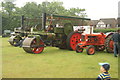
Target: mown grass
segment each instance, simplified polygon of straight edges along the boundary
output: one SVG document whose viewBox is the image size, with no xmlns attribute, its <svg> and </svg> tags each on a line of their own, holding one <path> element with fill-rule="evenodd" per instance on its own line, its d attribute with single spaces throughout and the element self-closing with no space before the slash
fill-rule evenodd
<svg viewBox="0 0 120 80">
<path fill-rule="evenodd" d="M 2 38 L 2 54 L 3 62 L 2 64 L 3 76 L 1 77 L 6 78 L 96 78 L 99 73 L 100 73 L 99 68 L 101 67 L 97 64 L 100 62 L 107 62 L 111 64 L 111 66 L 110 73 L 112 78 L 118 78 L 118 58 L 113 57 L 113 54 L 111 54 L 104 52 L 96 52 L 96 54 L 94 55 L 87 55 L 85 49 L 84 52 L 79 54 L 74 51 L 65 50 L 61 50 L 57 48 L 53 47 L 46 47 L 43 52 L 42 54 L 29 54 L 23 51 L 23 49 L 18 47 L 14 47 L 12 46 L 7 42 L 8 38 Z"/>
</svg>

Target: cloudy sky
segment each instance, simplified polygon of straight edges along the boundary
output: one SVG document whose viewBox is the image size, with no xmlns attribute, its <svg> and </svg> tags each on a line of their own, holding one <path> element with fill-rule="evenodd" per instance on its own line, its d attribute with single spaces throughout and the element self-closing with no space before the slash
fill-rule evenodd
<svg viewBox="0 0 120 80">
<path fill-rule="evenodd" d="M 103 18 L 117 18 L 118 16 L 118 3 L 120 0 L 47 0 L 48 1 L 61 1 L 63 2 L 63 6 L 68 9 L 74 7 L 74 8 L 78 7 L 81 8 L 85 8 L 86 10 L 86 12 L 89 18 L 94 19 L 92 20 Z M 46 0 L 44 0 L 16 0 L 15 2 L 16 6 L 20 7 L 25 5 L 26 2 L 31 2 L 33 1 L 39 4 L 43 2 L 44 1 Z"/>
</svg>

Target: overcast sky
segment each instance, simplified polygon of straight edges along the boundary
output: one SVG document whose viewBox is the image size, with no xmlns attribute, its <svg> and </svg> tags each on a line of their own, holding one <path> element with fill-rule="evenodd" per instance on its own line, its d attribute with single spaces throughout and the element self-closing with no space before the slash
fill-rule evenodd
<svg viewBox="0 0 120 80">
<path fill-rule="evenodd" d="M 86 12 L 89 18 L 92 18 L 90 19 L 94 20 L 102 18 L 117 18 L 118 16 L 118 3 L 120 0 L 47 0 L 48 1 L 52 2 L 50 1 L 61 1 L 63 2 L 63 6 L 68 9 L 74 7 L 74 8 L 78 7 L 81 8 L 85 8 L 86 10 Z M 25 5 L 26 2 L 31 2 L 33 1 L 39 4 L 43 2 L 44 1 L 46 1 L 44 0 L 16 0 L 15 2 L 16 6 L 20 7 Z"/>
</svg>

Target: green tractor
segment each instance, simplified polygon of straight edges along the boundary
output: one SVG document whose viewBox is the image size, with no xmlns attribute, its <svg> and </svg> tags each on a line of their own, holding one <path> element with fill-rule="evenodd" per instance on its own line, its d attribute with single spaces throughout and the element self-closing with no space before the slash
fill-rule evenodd
<svg viewBox="0 0 120 80">
<path fill-rule="evenodd" d="M 42 15 L 42 25 L 38 27 L 39 29 L 39 30 L 35 28 L 34 27 L 30 35 L 27 36 L 22 43 L 22 46 L 25 52 L 30 53 L 38 54 L 42 52 L 45 49 L 43 48 L 47 46 L 58 47 L 60 49 L 64 49 L 75 50 L 77 43 L 80 43 L 81 35 L 81 33 L 84 31 L 81 29 L 74 31 L 73 26 L 76 25 L 85 25 L 82 23 L 86 21 L 84 20 L 90 21 L 90 19 L 86 18 L 75 17 L 65 16 L 55 15 L 51 15 L 44 13 Z"/>
</svg>

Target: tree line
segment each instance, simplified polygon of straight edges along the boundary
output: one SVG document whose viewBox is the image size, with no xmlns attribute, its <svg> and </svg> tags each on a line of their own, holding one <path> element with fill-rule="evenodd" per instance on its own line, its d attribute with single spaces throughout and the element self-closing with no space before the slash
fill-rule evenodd
<svg viewBox="0 0 120 80">
<path fill-rule="evenodd" d="M 2 3 L 2 11 L 0 11 L 2 14 L 2 31 L 6 30 L 7 29 L 11 30 L 13 31 L 15 27 L 20 27 L 21 25 L 21 16 L 24 15 L 25 17 L 32 18 L 36 18 L 41 16 L 42 14 L 43 13 L 56 14 L 58 15 L 71 16 L 86 17 L 87 16 L 85 12 L 85 9 L 77 8 L 73 8 L 67 9 L 63 6 L 63 2 L 54 1 L 52 2 L 45 1 L 40 4 L 38 4 L 35 2 L 28 2 L 22 7 L 17 7 L 15 3 L 14 5 L 14 0 L 13 2 L 9 2 L 5 0 Z"/>
</svg>

